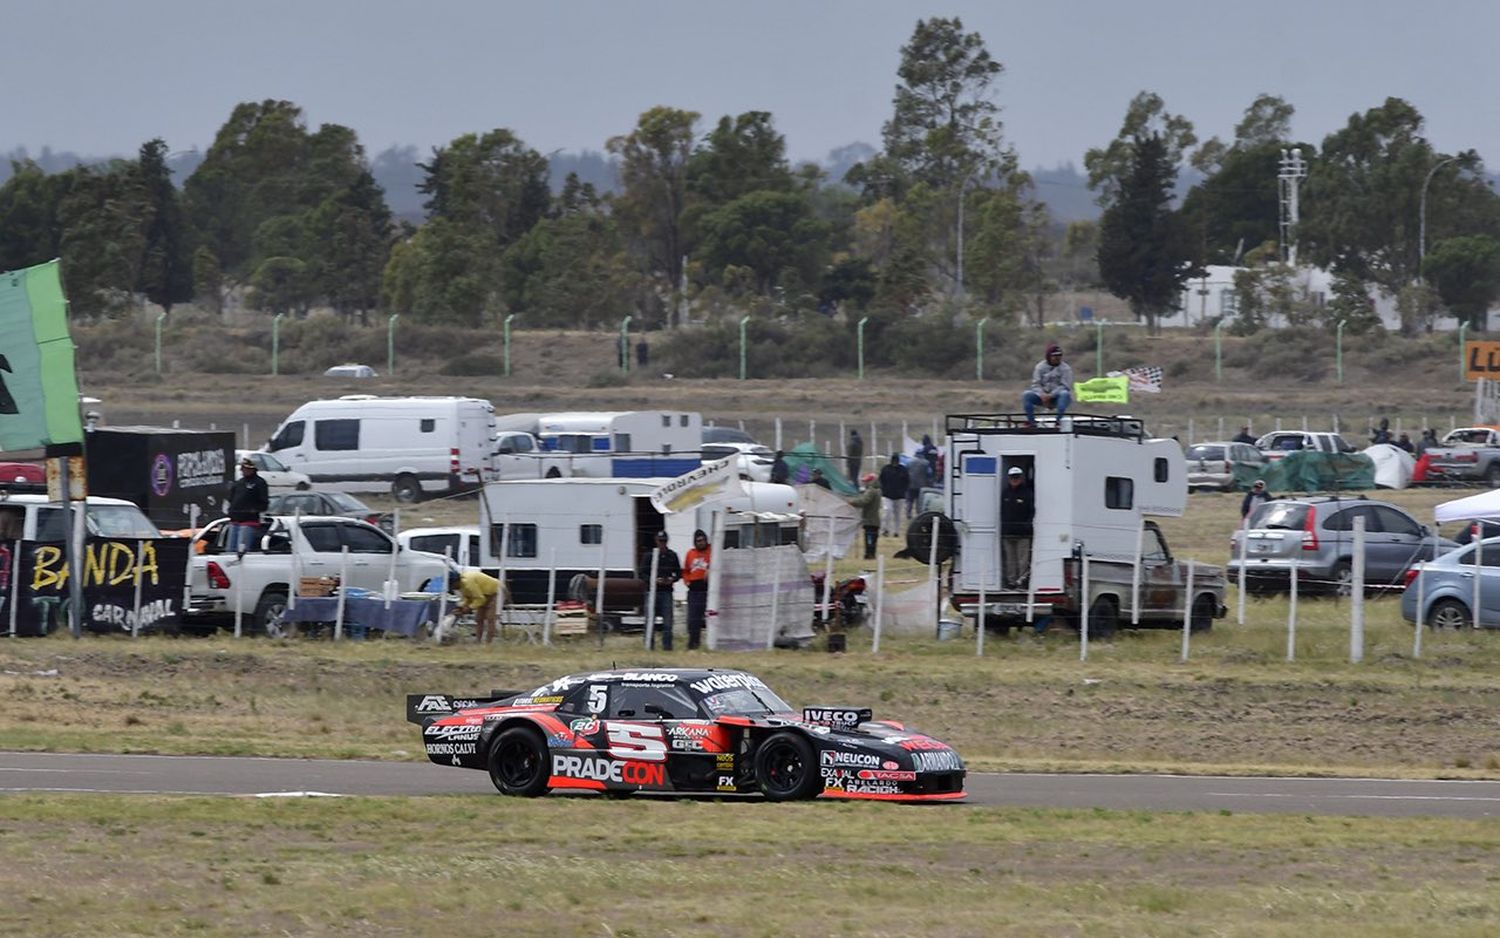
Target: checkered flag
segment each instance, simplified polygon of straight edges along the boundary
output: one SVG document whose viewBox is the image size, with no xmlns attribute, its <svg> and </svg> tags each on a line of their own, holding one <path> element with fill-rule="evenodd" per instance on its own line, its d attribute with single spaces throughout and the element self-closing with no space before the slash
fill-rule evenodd
<svg viewBox="0 0 1500 938">
<path fill-rule="evenodd" d="M 1162 389 L 1163 371 L 1160 366 L 1138 366 L 1108 373 L 1112 377 L 1124 376 L 1128 377 L 1130 390 L 1151 393 L 1160 393 Z"/>
</svg>

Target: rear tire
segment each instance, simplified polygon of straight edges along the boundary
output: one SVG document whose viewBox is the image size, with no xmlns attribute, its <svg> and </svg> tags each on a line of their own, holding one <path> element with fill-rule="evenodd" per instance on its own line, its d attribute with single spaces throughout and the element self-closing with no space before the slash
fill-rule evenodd
<svg viewBox="0 0 1500 938">
<path fill-rule="evenodd" d="M 501 794 L 524 797 L 536 797 L 546 793 L 550 773 L 547 757 L 547 747 L 537 732 L 529 728 L 517 726 L 502 731 L 491 746 L 487 760 L 487 766 L 492 783 Z"/>
<path fill-rule="evenodd" d="M 815 796 L 821 786 L 821 778 L 812 745 L 800 734 L 790 731 L 773 734 L 757 748 L 754 759 L 755 777 L 760 790 L 769 801 L 805 800 Z"/>
<path fill-rule="evenodd" d="M 1190 620 L 1189 629 L 1193 633 L 1211 632 L 1216 605 L 1212 595 L 1200 594 L 1193 601 L 1190 611 Z"/>
<path fill-rule="evenodd" d="M 1113 598 L 1106 596 L 1101 596 L 1094 601 L 1090 608 L 1088 616 L 1088 625 L 1090 638 L 1106 639 L 1114 637 L 1118 630 L 1119 622 L 1119 613 L 1117 604 Z"/>
<path fill-rule="evenodd" d="M 1330 570 L 1330 583 L 1335 594 L 1339 597 L 1348 597 L 1352 595 L 1353 582 L 1352 567 L 1349 561 L 1339 560 Z"/>
<path fill-rule="evenodd" d="M 399 503 L 410 504 L 418 502 L 422 496 L 422 490 L 420 484 L 416 478 L 409 474 L 401 474 L 393 482 L 391 488 L 392 497 Z"/>
<path fill-rule="evenodd" d="M 252 624 L 252 631 L 275 637 L 285 637 L 289 627 L 284 621 L 288 598 L 285 592 L 274 590 L 267 590 L 262 595 L 255 608 Z"/>
<path fill-rule="evenodd" d="M 1428 626 L 1434 629 L 1466 629 L 1471 627 L 1472 623 L 1468 608 L 1462 603 L 1453 599 L 1443 599 L 1434 604 L 1431 608 L 1427 620 Z"/>
</svg>

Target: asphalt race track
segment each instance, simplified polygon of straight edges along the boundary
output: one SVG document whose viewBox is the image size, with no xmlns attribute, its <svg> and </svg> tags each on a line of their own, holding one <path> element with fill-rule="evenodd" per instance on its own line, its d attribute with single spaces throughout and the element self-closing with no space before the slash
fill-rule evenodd
<svg viewBox="0 0 1500 938">
<path fill-rule="evenodd" d="M 1335 815 L 1480 817 L 1500 817 L 1500 782 L 1485 781 L 1139 775 L 1000 774 L 978 773 L 968 776 L 969 805 L 1168 811 L 1217 811 Z M 484 772 L 448 768 L 428 763 L 97 754 L 0 753 L 0 792 L 72 792 L 265 796 L 353 795 L 496 795 Z"/>
</svg>

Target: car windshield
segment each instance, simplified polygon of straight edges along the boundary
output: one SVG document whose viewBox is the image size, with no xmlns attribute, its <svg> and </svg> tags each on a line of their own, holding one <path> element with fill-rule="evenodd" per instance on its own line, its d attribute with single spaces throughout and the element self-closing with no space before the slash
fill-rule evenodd
<svg viewBox="0 0 1500 938">
<path fill-rule="evenodd" d="M 265 453 L 256 453 L 250 457 L 257 462 L 260 469 L 267 471 L 283 472 L 288 471 L 286 466 L 275 457 Z"/>
<path fill-rule="evenodd" d="M 1213 460 L 1220 460 L 1225 458 L 1224 446 L 1199 444 L 1189 448 L 1186 454 L 1186 459 Z"/>
<path fill-rule="evenodd" d="M 766 687 L 757 688 L 736 688 L 709 695 L 703 699 L 702 704 L 711 715 L 733 714 L 750 715 L 768 713 L 789 713 L 794 712 L 791 706 Z"/>
<path fill-rule="evenodd" d="M 87 517 L 89 528 L 98 536 L 130 538 L 157 538 L 161 536 L 160 532 L 139 509 L 133 505 L 90 505 L 87 509 Z"/>
<path fill-rule="evenodd" d="M 341 511 L 367 513 L 371 510 L 363 503 L 349 494 L 342 492 L 324 492 L 329 501 Z"/>
<path fill-rule="evenodd" d="M 1251 516 L 1250 528 L 1269 529 L 1301 530 L 1305 527 L 1309 505 L 1291 502 L 1270 502 L 1263 505 Z"/>
</svg>

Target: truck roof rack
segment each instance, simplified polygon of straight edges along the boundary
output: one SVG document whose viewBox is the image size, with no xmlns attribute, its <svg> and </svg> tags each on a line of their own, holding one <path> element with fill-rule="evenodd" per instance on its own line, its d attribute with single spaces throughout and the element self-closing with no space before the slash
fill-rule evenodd
<svg viewBox="0 0 1500 938">
<path fill-rule="evenodd" d="M 1050 434 L 1065 433 L 1077 435 L 1116 437 L 1140 441 L 1146 438 L 1143 420 L 1126 415 L 1067 414 L 1060 418 L 1055 415 L 1037 415 L 1035 425 L 1029 424 L 1024 413 L 1002 413 L 998 414 L 969 414 L 947 415 L 945 419 L 946 434 L 951 437 L 954 433 L 983 434 Z"/>
</svg>

